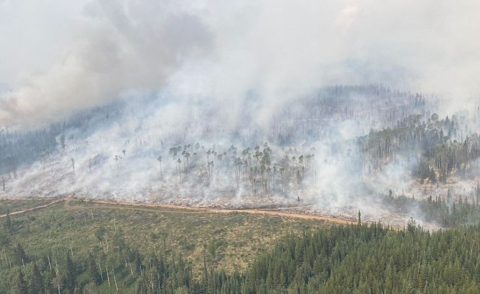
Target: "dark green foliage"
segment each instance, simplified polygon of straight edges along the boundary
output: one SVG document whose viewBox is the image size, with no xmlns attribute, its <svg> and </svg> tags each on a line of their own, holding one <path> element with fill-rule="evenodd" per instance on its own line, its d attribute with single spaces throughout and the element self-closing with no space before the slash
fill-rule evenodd
<svg viewBox="0 0 480 294">
<path fill-rule="evenodd" d="M 90 280 L 94 282 L 97 286 L 98 285 L 101 283 L 101 277 L 98 271 L 98 268 L 94 258 L 92 254 L 89 254 L 88 267 L 87 269 Z"/>
<path fill-rule="evenodd" d="M 222 234 L 208 235 L 196 250 L 203 251 L 202 256 L 182 258 L 182 244 L 183 238 L 169 246 L 163 246 L 165 233 L 153 233 L 146 229 L 143 241 L 158 240 L 157 247 L 141 249 L 130 231 L 125 226 L 120 230 L 119 220 L 124 218 L 121 211 L 116 211 L 117 222 L 108 227 L 101 243 L 94 235 L 102 220 L 98 218 L 90 220 L 95 225 L 94 229 L 81 231 L 69 228 L 77 233 L 79 240 L 89 234 L 93 246 L 82 251 L 63 242 L 50 248 L 33 242 L 2 246 L 0 252 L 0 294 L 16 293 L 26 285 L 28 293 L 48 293 L 118 293 L 137 293 L 442 293 L 478 293 L 480 281 L 480 226 L 461 227 L 462 223 L 473 222 L 476 209 L 475 205 L 466 201 L 452 201 L 433 199 L 423 202 L 402 196 L 394 198 L 392 193 L 392 205 L 409 209 L 414 205 L 433 217 L 443 217 L 458 228 L 435 232 L 425 232 L 412 220 L 404 230 L 392 230 L 379 224 L 367 225 L 364 221 L 351 226 L 340 226 L 318 231 L 309 230 L 291 235 L 279 240 L 268 252 L 257 256 L 256 260 L 244 260 L 248 265 L 246 270 L 224 272 L 221 263 L 224 238 Z M 21 231 L 28 219 L 14 218 L 18 228 L 16 234 L 7 237 L 15 244 L 30 236 Z M 58 218 L 59 210 L 53 210 L 56 214 L 49 214 L 54 227 L 53 215 Z M 179 230 L 188 242 L 189 231 Z M 84 225 L 84 218 L 76 221 L 78 225 Z M 23 256 L 24 264 L 18 261 L 17 255 Z M 138 229 L 145 224 L 138 223 L 134 227 Z M 66 227 L 68 222 L 64 220 L 62 229 Z M 21 280 L 19 270 L 23 271 Z M 450 197 L 455 198 L 451 190 Z"/>
<path fill-rule="evenodd" d="M 6 214 L 5 221 L 5 227 L 6 231 L 9 231 L 7 232 L 12 233 L 13 229 L 12 231 L 12 224 L 10 215 L 8 209 Z"/>
<path fill-rule="evenodd" d="M 44 286 L 43 279 L 39 270 L 36 263 L 34 263 L 32 270 L 31 281 L 30 285 L 30 289 L 31 293 L 37 293 L 39 294 L 44 293 L 45 289 Z"/>
<path fill-rule="evenodd" d="M 102 224 L 95 232 L 95 236 L 99 241 L 103 241 L 104 236 L 106 232 L 106 230 L 104 226 Z"/>
<path fill-rule="evenodd" d="M 473 202 L 464 201 L 462 196 L 460 196 L 458 201 L 453 201 L 453 193 L 450 189 L 446 198 L 433 198 L 430 196 L 425 200 L 419 200 L 401 195 L 397 197 L 391 196 L 386 196 L 381 198 L 386 207 L 394 211 L 401 213 L 405 213 L 413 211 L 419 211 L 422 216 L 424 221 L 434 222 L 444 227 L 458 227 L 467 224 L 474 224 L 480 222 L 480 204 Z"/>
<path fill-rule="evenodd" d="M 75 266 L 69 254 L 67 253 L 66 261 L 65 276 L 65 287 L 72 292 L 75 290 L 76 286 L 76 271 Z"/>
<path fill-rule="evenodd" d="M 480 257 L 480 225 L 430 233 L 422 230 L 412 219 L 404 231 L 393 230 L 378 224 L 341 226 L 302 235 L 290 235 L 277 243 L 271 252 L 260 256 L 244 273 L 227 274 L 205 260 L 203 277 L 197 280 L 193 277 L 191 267 L 179 254 L 169 257 L 153 255 L 144 256 L 125 245 L 123 251 L 111 252 L 108 258 L 111 262 L 109 272 L 110 285 L 107 281 L 96 280 L 102 293 L 116 292 L 116 287 L 123 293 L 128 288 L 135 293 L 446 293 L 477 293 L 480 289 Z M 71 293 L 80 293 L 95 286 L 91 280 L 99 274 L 95 266 L 95 260 L 104 260 L 105 254 L 99 250 L 96 257 L 92 254 L 84 261 L 80 260 L 74 261 L 68 254 L 65 260 L 65 278 L 60 284 L 46 265 L 43 275 L 53 277 L 54 282 L 47 283 L 48 291 Z M 41 273 L 34 263 L 30 279 L 31 293 L 42 293 Z M 27 282 L 20 270 L 15 288 L 18 293 L 27 293 Z"/>
<path fill-rule="evenodd" d="M 479 293 L 480 277 L 476 270 L 480 268 L 480 260 L 478 256 L 480 232 L 478 226 L 455 230 L 441 231 L 431 234 L 415 226 L 415 222 L 411 222 L 405 231 L 393 231 L 380 225 L 363 226 L 336 227 L 303 237 L 291 236 L 278 244 L 272 252 L 261 257 L 249 268 L 243 279 L 243 285 L 238 293 L 260 293 L 267 289 L 271 291 L 301 293 L 468 293 Z"/>
<path fill-rule="evenodd" d="M 458 176 L 463 179 L 474 178 L 478 173 L 480 167 L 476 161 L 480 156 L 480 135 L 476 133 L 470 133 L 458 136 L 457 131 L 461 122 L 467 124 L 462 119 L 455 116 L 451 119 L 438 120 L 438 115 L 434 114 L 429 118 L 417 114 L 409 116 L 398 122 L 396 126 L 377 131 L 371 130 L 370 135 L 359 138 L 358 144 L 363 162 L 369 172 L 382 170 L 385 165 L 390 163 L 403 164 L 411 164 L 413 160 L 418 163 L 412 171 L 412 176 L 419 179 L 422 184 L 427 180 L 433 184 L 438 181 L 445 183 L 450 176 Z M 460 130 L 458 134 L 464 134 Z"/>
<path fill-rule="evenodd" d="M 120 293 L 136 293 L 140 280 L 144 279 L 148 293 L 152 293 L 152 280 L 154 287 L 163 287 L 162 293 L 171 293 L 178 289 L 192 291 L 207 283 L 202 283 L 203 255 L 201 247 L 205 243 L 206 264 L 207 272 L 206 277 L 213 288 L 213 274 L 222 268 L 229 273 L 243 271 L 254 258 L 272 246 L 278 238 L 285 235 L 288 231 L 299 232 L 325 226 L 322 222 L 282 219 L 237 213 L 229 215 L 172 213 L 170 209 L 165 211 L 154 208 L 132 209 L 115 208 L 78 201 L 72 201 L 68 204 L 70 209 L 65 209 L 63 203 L 29 214 L 12 216 L 15 228 L 15 234 L 11 235 L 5 233 L 4 227 L 0 226 L 0 232 L 8 242 L 0 245 L 0 294 L 15 293 L 18 271 L 22 270 L 30 292 L 33 285 L 33 268 L 35 263 L 43 280 L 45 293 L 72 293 L 71 277 L 75 275 L 73 291 L 84 293 L 116 293 L 115 279 Z M 95 231 L 103 225 L 105 232 L 101 241 L 96 238 Z M 23 264 L 15 255 L 27 257 Z M 214 258 L 207 248 L 210 241 L 212 250 Z M 236 236 L 230 236 L 225 232 L 231 232 Z M 250 244 L 252 238 L 258 240 Z M 88 212 L 89 218 L 83 217 Z M 154 277 L 160 280 L 159 285 Z"/>
<path fill-rule="evenodd" d="M 60 141 L 62 149 L 65 149 L 66 145 L 65 141 L 66 142 L 65 136 L 63 133 L 60 137 Z"/>
<path fill-rule="evenodd" d="M 17 289 L 16 293 L 21 294 L 28 294 L 28 289 L 27 284 L 24 278 L 23 272 L 20 269 L 19 272 L 17 280 L 17 286 L 16 284 Z"/>
<path fill-rule="evenodd" d="M 16 264 L 19 265 L 23 265 L 28 262 L 28 258 L 22 246 L 18 243 L 15 249 L 14 255 Z"/>
</svg>

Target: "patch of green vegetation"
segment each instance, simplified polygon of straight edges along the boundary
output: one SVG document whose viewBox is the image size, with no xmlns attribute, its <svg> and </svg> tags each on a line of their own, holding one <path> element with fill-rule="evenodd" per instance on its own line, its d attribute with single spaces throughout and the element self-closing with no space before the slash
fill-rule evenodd
<svg viewBox="0 0 480 294">
<path fill-rule="evenodd" d="M 404 127 L 400 127 L 402 128 L 398 128 L 390 129 L 390 128 L 378 131 L 370 134 L 369 136 L 369 140 L 373 141 L 371 142 L 381 139 L 383 139 L 392 137 L 405 134 L 408 130 L 409 132 L 408 128 Z"/>
<path fill-rule="evenodd" d="M 187 210 L 107 204 L 98 204 L 87 201 L 72 201 L 58 203 L 44 209 L 10 217 L 10 230 L 4 224 L 0 230 L 0 289 L 0 293 L 9 293 L 16 288 L 15 282 L 18 278 L 18 272 L 21 268 L 26 280 L 30 280 L 33 264 L 38 264 L 46 282 L 55 284 L 57 278 L 57 286 L 66 288 L 65 279 L 66 256 L 70 256 L 75 264 L 76 282 L 83 290 L 89 287 L 108 292 L 112 290 L 113 280 L 109 287 L 106 278 L 106 268 L 122 283 L 119 287 L 127 293 L 134 292 L 141 276 L 141 269 L 135 270 L 134 264 L 138 254 L 139 263 L 148 264 L 152 255 L 169 261 L 182 257 L 194 280 L 201 280 L 205 264 L 210 268 L 224 271 L 229 274 L 244 271 L 256 257 L 270 249 L 278 239 L 290 234 L 297 234 L 328 226 L 324 221 L 283 218 L 274 216 L 233 212 L 229 213 L 218 213 Z M 104 280 L 95 287 L 91 285 L 91 276 L 87 272 L 90 253 L 94 256 L 95 264 L 98 269 L 102 268 Z M 20 244 L 28 257 L 28 261 L 15 258 L 17 244 Z M 7 223 L 4 217 L 0 222 Z M 51 274 L 50 281 L 48 277 L 47 272 Z M 59 268 L 59 274 L 54 273 Z"/>
</svg>

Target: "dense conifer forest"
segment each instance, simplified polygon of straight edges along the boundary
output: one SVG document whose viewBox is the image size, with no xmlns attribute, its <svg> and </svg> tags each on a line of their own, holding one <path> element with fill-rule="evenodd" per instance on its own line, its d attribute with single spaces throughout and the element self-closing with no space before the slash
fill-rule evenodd
<svg viewBox="0 0 480 294">
<path fill-rule="evenodd" d="M 192 264 L 183 258 L 181 252 L 159 250 L 155 252 L 142 253 L 127 243 L 121 228 L 114 232 L 111 240 L 107 240 L 107 231 L 101 226 L 95 232 L 96 239 L 103 240 L 105 246 L 83 255 L 74 254 L 69 248 L 62 249 L 61 257 L 56 253 L 39 254 L 25 250 L 21 243 L 8 244 L 8 236 L 11 232 L 11 220 L 5 219 L 2 244 L 0 293 L 98 293 L 99 289 L 104 293 L 407 293 L 478 293 L 480 282 L 480 259 L 478 253 L 480 249 L 480 227 L 476 225 L 450 230 L 431 232 L 425 231 L 412 220 L 403 230 L 393 229 L 378 223 L 362 224 L 360 213 L 358 223 L 354 225 L 333 227 L 290 235 L 279 240 L 272 249 L 256 258 L 245 271 L 228 273 L 214 265 L 215 246 L 214 242 L 204 247 L 201 269 L 197 274 L 192 271 Z"/>
</svg>

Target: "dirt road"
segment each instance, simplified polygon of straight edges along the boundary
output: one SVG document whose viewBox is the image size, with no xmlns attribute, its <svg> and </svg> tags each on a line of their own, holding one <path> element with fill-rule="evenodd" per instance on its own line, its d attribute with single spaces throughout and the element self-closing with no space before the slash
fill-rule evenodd
<svg viewBox="0 0 480 294">
<path fill-rule="evenodd" d="M 309 220 L 318 220 L 340 224 L 352 224 L 352 222 L 347 220 L 326 216 L 295 213 L 279 212 L 281 211 L 258 209 L 231 209 L 211 208 L 197 207 L 181 206 L 166 204 L 155 204 L 123 202 L 100 200 L 92 200 L 93 203 L 107 206 L 120 207 L 128 209 L 149 208 L 157 208 L 170 209 L 169 213 L 183 213 L 186 211 L 196 213 L 222 213 L 226 214 L 231 213 L 241 213 L 258 214 L 293 218 L 297 218 Z M 80 201 L 70 196 L 70 197 L 59 199 L 46 204 L 18 211 L 10 212 L 10 215 L 17 215 L 45 208 L 60 202 L 65 201 L 65 208 L 72 208 L 69 203 L 72 201 Z M 0 218 L 5 218 L 6 214 L 0 216 Z"/>
<path fill-rule="evenodd" d="M 54 204 L 64 201 L 64 199 L 58 199 L 49 203 L 33 207 L 22 210 L 14 211 L 9 213 L 10 216 L 15 215 L 23 214 L 24 213 L 33 211 L 45 208 Z M 4 218 L 8 215 L 6 214 L 2 214 L 1 216 L 0 214 L 0 218 Z"/>
<path fill-rule="evenodd" d="M 276 216 L 285 217 L 305 219 L 310 220 L 318 220 L 330 222 L 340 224 L 352 224 L 352 222 L 347 220 L 331 217 L 318 215 L 302 214 L 282 212 L 273 210 L 255 209 L 232 209 L 210 208 L 198 207 L 182 206 L 166 204 L 154 204 L 123 202 L 118 202 L 99 200 L 95 200 L 92 202 L 99 204 L 110 205 L 125 206 L 129 206 L 133 209 L 136 207 L 162 208 L 176 210 L 176 211 L 185 210 L 195 212 L 220 213 L 225 213 L 225 214 L 237 212 L 240 213 L 259 214 Z"/>
</svg>

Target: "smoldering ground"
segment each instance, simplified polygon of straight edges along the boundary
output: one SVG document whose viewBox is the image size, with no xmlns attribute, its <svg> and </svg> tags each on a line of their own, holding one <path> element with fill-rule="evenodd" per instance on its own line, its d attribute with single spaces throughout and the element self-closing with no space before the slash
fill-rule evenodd
<svg viewBox="0 0 480 294">
<path fill-rule="evenodd" d="M 400 189 L 400 184 L 408 187 L 413 180 L 407 175 L 409 171 L 406 165 L 391 165 L 390 169 L 402 169 L 404 178 L 394 177 L 386 171 L 367 174 L 357 140 L 371 129 L 372 124 L 388 125 L 389 117 L 385 112 L 398 113 L 399 119 L 424 110 L 413 103 L 415 96 L 376 86 L 358 87 L 339 87 L 320 89 L 287 105 L 278 112 L 269 127 L 262 126 L 249 119 L 238 125 L 223 124 L 222 115 L 213 115 L 219 110 L 216 104 L 186 104 L 181 100 L 172 99 L 170 92 L 154 93 L 131 92 L 137 99 L 124 98 L 103 107 L 81 112 L 69 119 L 57 137 L 58 144 L 54 152 L 46 154 L 33 166 L 19 168 L 17 177 L 9 173 L 4 197 L 31 196 L 58 196 L 74 194 L 78 197 L 202 206 L 241 208 L 246 207 L 302 207 L 306 210 L 332 214 L 355 215 L 358 210 L 363 211 L 365 219 L 378 220 L 385 214 L 385 209 L 372 209 L 372 203 L 378 203 L 374 196 L 392 189 Z M 242 116 L 248 119 L 258 105 L 254 101 L 243 105 Z M 351 104 L 352 100 L 363 100 L 366 94 L 372 102 Z M 382 178 L 389 178 L 390 182 L 382 182 Z"/>
</svg>

